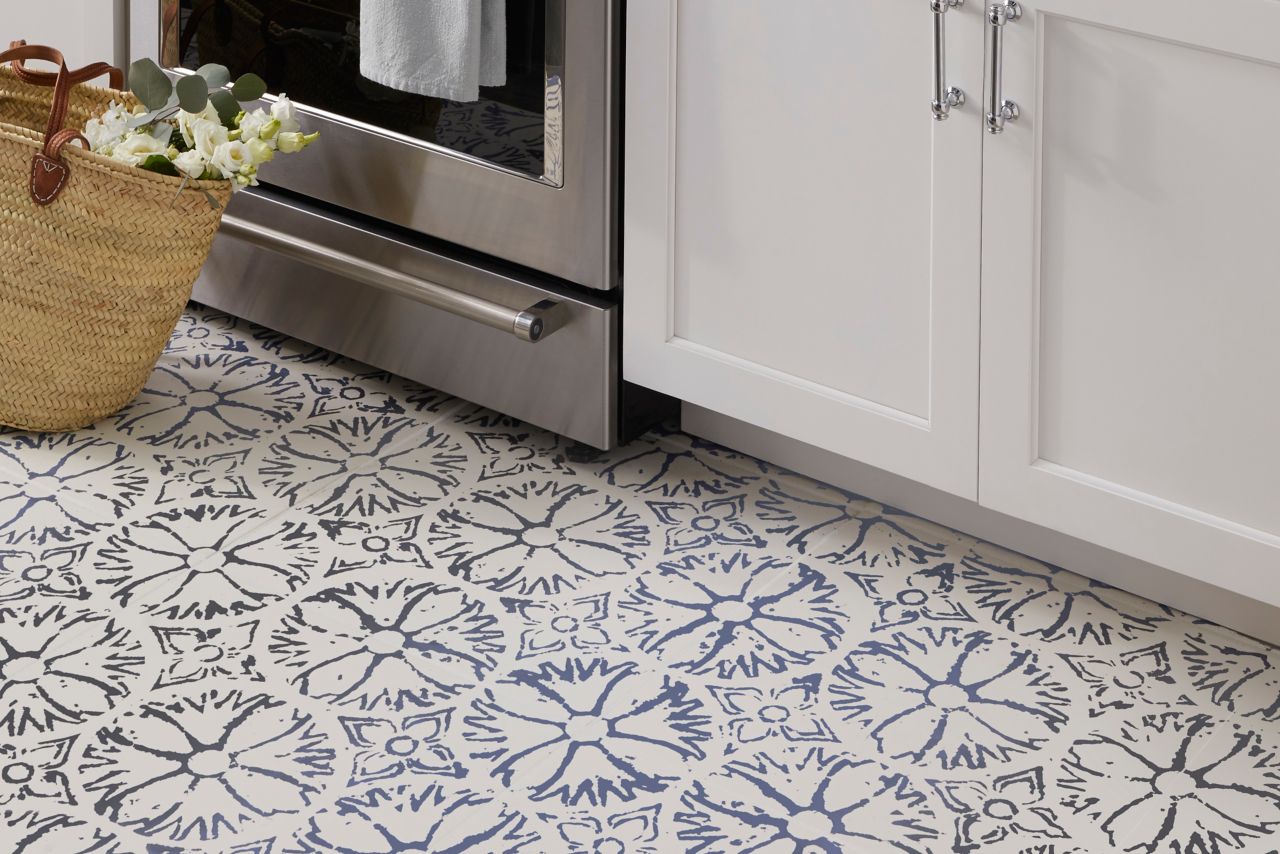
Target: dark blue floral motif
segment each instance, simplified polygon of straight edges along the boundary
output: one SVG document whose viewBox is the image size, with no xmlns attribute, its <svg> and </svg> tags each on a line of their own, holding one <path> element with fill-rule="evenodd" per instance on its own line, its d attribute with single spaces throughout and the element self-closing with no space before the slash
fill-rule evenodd
<svg viewBox="0 0 1280 854">
<path fill-rule="evenodd" d="M 131 694 L 144 665 L 141 641 L 113 617 L 63 603 L 34 600 L 25 604 L 0 606 L 0 733 L 18 737 L 33 733 L 45 733 L 62 725 L 75 725 L 114 708 Z"/>
<path fill-rule="evenodd" d="M 457 486 L 467 460 L 460 444 L 450 436 L 409 417 L 362 417 L 312 424 L 285 435 L 273 445 L 260 473 L 273 494 L 318 516 L 349 517 L 401 512 L 437 501 Z"/>
<path fill-rule="evenodd" d="M 178 625 L 152 627 L 158 644 L 165 657 L 162 670 L 153 687 L 160 688 L 199 682 L 213 677 L 237 677 L 259 682 L 266 680 L 258 668 L 259 662 L 254 651 L 254 640 L 259 625 L 256 620 L 242 624 L 208 629 Z"/>
<path fill-rule="evenodd" d="M 293 844 L 283 846 L 283 854 L 472 854 L 510 854 L 548 851 L 539 845 L 540 836 L 532 823 L 488 793 L 463 788 L 455 789 L 444 783 L 414 783 L 378 788 L 340 798 L 334 810 L 326 810 L 315 816 Z"/>
<path fill-rule="evenodd" d="M 1032 650 L 979 631 L 966 634 L 955 628 L 928 628 L 896 633 L 887 641 L 866 641 L 854 649 L 834 671 L 832 708 L 866 728 L 884 756 L 921 763 L 933 758 L 944 768 L 985 768 L 989 761 L 1004 762 L 1015 754 L 1038 749 L 1066 724 L 1069 693 Z"/>
<path fill-rule="evenodd" d="M 691 697 L 689 686 L 668 676 L 642 670 L 635 662 L 612 664 L 602 659 L 567 659 L 563 664 L 543 663 L 535 670 L 517 670 L 504 677 L 473 702 L 474 714 L 465 719 L 471 730 L 465 734 L 474 744 L 473 758 L 492 762 L 491 775 L 535 800 L 555 799 L 566 805 L 585 803 L 599 805 L 664 791 L 684 774 L 688 762 L 704 758 L 709 720 L 700 701 Z"/>
<path fill-rule="evenodd" d="M 310 417 L 331 416 L 342 413 L 373 415 L 402 415 L 405 410 L 388 384 L 390 375 L 380 372 L 359 375 L 327 375 L 303 374 L 311 394 Z"/>
<path fill-rule="evenodd" d="M 422 516 L 413 516 L 377 524 L 361 521 L 321 520 L 320 525 L 335 546 L 326 575 L 331 577 L 354 571 L 362 580 L 369 580 L 372 573 L 383 571 L 410 574 L 431 568 L 419 541 L 419 530 Z"/>
<path fill-rule="evenodd" d="M 607 816 L 603 819 L 587 812 L 554 823 L 559 837 L 563 841 L 569 854 L 664 854 L 659 842 L 661 806 L 653 805 Z M 549 821 L 556 821 L 553 816 L 543 815 Z"/>
<path fill-rule="evenodd" d="M 206 620 L 228 615 L 238 616 L 256 611 L 291 594 L 307 580 L 315 561 L 317 535 L 303 522 L 268 521 L 264 512 L 231 504 L 175 508 L 151 515 L 142 523 L 123 526 L 110 537 L 96 562 L 98 583 L 112 589 L 110 597 L 124 607 L 167 620 L 195 619 Z"/>
<path fill-rule="evenodd" d="M 600 593 L 563 601 L 543 600 L 528 600 L 505 598 L 502 601 L 508 612 L 519 617 L 522 623 L 519 648 L 516 658 L 522 659 L 572 650 L 588 654 L 602 652 L 612 644 L 607 628 L 609 616 L 609 593 Z"/>
<path fill-rule="evenodd" d="M 676 823 L 683 826 L 678 835 L 691 854 L 733 851 L 754 851 L 784 854 L 850 854 L 863 851 L 929 852 L 938 836 L 934 816 L 925 796 L 903 776 L 876 762 L 819 747 L 791 749 L 733 761 L 696 783 L 681 799 L 683 810 L 675 815 Z"/>
<path fill-rule="evenodd" d="M 467 432 L 468 436 L 482 456 L 483 462 L 478 479 L 482 482 L 487 480 L 543 474 L 574 474 L 562 444 L 565 440 L 554 434 L 520 425 L 514 432 Z"/>
<path fill-rule="evenodd" d="M 735 495 L 730 497 L 711 499 L 698 503 L 666 501 L 651 501 L 647 504 L 666 528 L 666 554 L 698 548 L 704 549 L 715 545 L 731 547 L 763 547 L 766 541 L 754 533 L 742 519 L 745 505 L 745 495 Z"/>
<path fill-rule="evenodd" d="M 48 740 L 22 747 L 0 742 L 0 810 L 23 806 L 35 806 L 38 801 L 41 809 L 48 809 L 54 805 L 71 806 L 76 802 L 71 792 L 65 766 L 77 737 L 71 737 Z"/>
<path fill-rule="evenodd" d="M 460 778 L 466 776 L 466 771 L 443 740 L 450 727 L 454 710 L 447 708 L 407 716 L 401 719 L 378 717 L 339 717 L 340 721 L 352 745 L 357 749 L 352 774 L 347 784 L 353 786 L 380 780 L 393 780 L 403 775 L 427 775 Z"/>
<path fill-rule="evenodd" d="M 450 699 L 479 682 L 495 665 L 495 657 L 504 650 L 502 630 L 480 602 L 456 587 L 403 579 L 390 583 L 367 584 L 352 582 L 314 594 L 292 609 L 272 635 L 269 650 L 290 675 L 290 681 L 305 695 L 370 711 L 375 708 L 412 709 Z"/>
<path fill-rule="evenodd" d="M 172 355 L 184 355 L 204 350 L 247 353 L 249 348 L 245 340 L 237 334 L 238 320 L 230 315 L 208 311 L 196 314 L 188 310 L 179 320 L 165 348 L 166 353 Z"/>
<path fill-rule="evenodd" d="M 986 609 L 993 619 L 1026 636 L 1053 640 L 1070 640 L 1081 645 L 1107 646 L 1119 640 L 1129 641 L 1151 632 L 1166 619 L 1154 606 L 1116 588 L 992 547 L 985 546 L 963 559 L 967 591 L 975 598 L 978 607 Z"/>
<path fill-rule="evenodd" d="M 775 478 L 761 489 L 756 511 L 769 526 L 767 532 L 787 536 L 787 544 L 802 554 L 810 555 L 835 564 L 857 564 L 870 568 L 896 567 L 934 562 L 945 554 L 947 547 L 958 539 L 956 534 L 931 523 L 855 495 L 802 478 Z"/>
<path fill-rule="evenodd" d="M 1074 653 L 1060 654 L 1077 678 L 1087 686 L 1092 700 L 1090 715 L 1095 717 L 1112 710 L 1132 708 L 1139 704 L 1150 707 L 1168 706 L 1179 697 L 1170 687 L 1176 684 L 1165 643 L 1161 641 L 1141 648 L 1124 650 L 1111 657 Z M 1163 686 L 1164 697 L 1159 696 Z"/>
<path fill-rule="evenodd" d="M 30 537 L 40 544 L 52 538 L 63 542 L 115 522 L 136 503 L 146 486 L 146 476 L 131 454 L 117 444 L 73 434 L 19 434 L 0 443 L 0 534 L 8 534 L 12 539 Z"/>
<path fill-rule="evenodd" d="M 532 481 L 495 490 L 476 490 L 440 513 L 439 522 L 431 528 L 433 541 L 439 545 L 438 558 L 448 562 L 450 572 L 466 580 L 502 591 L 510 590 L 522 596 L 553 593 L 573 588 L 588 578 L 627 573 L 636 567 L 648 542 L 648 530 L 620 499 L 578 484 L 553 481 Z"/>
<path fill-rule="evenodd" d="M 160 465 L 159 475 L 163 480 L 160 493 L 155 502 L 157 506 L 178 501 L 186 503 L 210 499 L 223 500 L 252 500 L 254 496 L 245 476 L 246 462 L 251 449 L 218 453 L 202 457 L 156 455 L 155 459 Z"/>
<path fill-rule="evenodd" d="M 15 846 L 11 850 L 16 854 L 125 854 L 137 854 L 136 850 L 126 847 L 116 835 L 83 819 L 63 813 L 36 812 L 30 810 L 10 815 L 0 811 L 0 833 L 8 834 L 1 838 Z"/>
<path fill-rule="evenodd" d="M 202 842 L 223 839 L 257 825 L 266 817 L 302 814 L 324 790 L 334 772 L 333 734 L 325 732 L 309 715 L 270 695 L 218 689 L 147 700 L 140 708 L 124 712 L 111 724 L 97 731 L 95 743 L 86 748 L 79 770 L 97 813 L 140 834 L 180 842 Z"/>
<path fill-rule="evenodd" d="M 874 602 L 878 612 L 877 619 L 871 630 L 880 631 L 908 626 L 921 621 L 952 623 L 974 623 L 974 618 L 962 598 L 955 595 L 957 577 L 954 564 L 949 561 L 905 571 L 906 567 L 878 574 L 846 572 L 847 576 L 856 583 L 866 596 Z"/>
<path fill-rule="evenodd" d="M 710 442 L 683 434 L 670 434 L 653 443 L 637 443 L 634 451 L 623 450 L 618 459 L 603 470 L 600 475 L 611 485 L 639 493 L 654 494 L 669 498 L 720 495 L 739 490 L 748 483 L 759 478 L 764 471 L 763 464 Z"/>
<path fill-rule="evenodd" d="M 159 365 L 138 397 L 116 417 L 116 430 L 152 445 L 197 450 L 259 439 L 293 420 L 302 407 L 304 396 L 301 386 L 280 366 L 237 353 L 205 352 L 168 359 Z"/>
<path fill-rule="evenodd" d="M 1204 626 L 1198 631 L 1185 634 L 1182 655 L 1193 685 L 1208 696 L 1213 703 L 1239 715 L 1271 721 L 1280 720 L 1280 648 L 1209 626 Z"/>
<path fill-rule="evenodd" d="M 636 615 L 626 633 L 643 648 L 673 666 L 696 674 L 715 673 L 723 680 L 739 674 L 754 677 L 764 672 L 781 673 L 792 667 L 812 663 L 817 656 L 834 649 L 844 632 L 847 616 L 836 602 L 837 589 L 819 572 L 803 564 L 738 552 L 692 554 L 678 561 L 661 563 L 656 572 L 645 573 L 618 608 Z"/>
<path fill-rule="evenodd" d="M 814 674 L 794 679 L 788 684 L 770 688 L 750 686 L 737 687 L 707 686 L 709 690 L 727 715 L 731 716 L 724 728 L 732 740 L 725 752 L 732 753 L 743 747 L 752 750 L 759 750 L 759 743 L 771 738 L 780 738 L 788 742 L 834 742 L 839 741 L 831 727 L 823 718 L 820 703 L 821 675 Z"/>
<path fill-rule="evenodd" d="M 63 546 L 0 547 L 0 603 L 37 596 L 84 600 L 90 596 L 84 584 L 80 569 L 87 556 L 88 543 L 81 542 Z"/>
<path fill-rule="evenodd" d="M 1043 768 L 1033 767 L 1025 770 L 1006 774 L 986 780 L 928 780 L 948 809 L 956 814 L 953 850 L 961 853 L 979 851 L 1013 837 L 1020 843 L 1034 839 L 1066 840 L 1069 836 L 1060 824 L 1053 803 L 1046 798 Z"/>
<path fill-rule="evenodd" d="M 1217 854 L 1231 850 L 1254 851 L 1270 850 L 1280 827 L 1280 745 L 1273 731 L 1263 734 L 1198 713 L 1167 712 L 1140 716 L 1076 741 L 1071 747 L 1058 784 L 1068 793 L 1064 806 L 1099 823 L 1114 848 L 1130 852 L 1172 851 L 1181 854 Z"/>
</svg>

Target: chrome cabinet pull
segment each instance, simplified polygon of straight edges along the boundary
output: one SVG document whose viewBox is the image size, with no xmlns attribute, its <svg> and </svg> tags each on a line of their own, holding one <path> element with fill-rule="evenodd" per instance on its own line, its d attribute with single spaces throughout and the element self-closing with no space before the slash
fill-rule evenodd
<svg viewBox="0 0 1280 854">
<path fill-rule="evenodd" d="M 989 133 L 998 134 L 1002 132 L 1007 121 L 1016 121 L 1020 113 L 1017 103 L 1003 98 L 1003 30 L 1007 24 L 1020 19 L 1022 12 L 1021 6 L 1014 0 L 1004 0 L 990 6 L 988 10 L 988 20 L 990 32 L 987 104 L 985 123 Z"/>
<path fill-rule="evenodd" d="M 964 0 L 930 0 L 930 5 L 933 16 L 933 56 L 934 86 L 931 107 L 935 120 L 942 121 L 948 118 L 951 107 L 962 107 L 965 102 L 965 94 L 960 88 L 947 85 L 946 63 L 945 17 L 948 10 L 963 5 Z"/>
</svg>

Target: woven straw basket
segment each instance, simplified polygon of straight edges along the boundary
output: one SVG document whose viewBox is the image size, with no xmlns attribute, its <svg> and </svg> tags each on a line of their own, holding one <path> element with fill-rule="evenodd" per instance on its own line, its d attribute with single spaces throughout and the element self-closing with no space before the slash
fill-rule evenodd
<svg viewBox="0 0 1280 854">
<path fill-rule="evenodd" d="M 87 85 L 82 82 L 109 70 L 116 86 L 120 73 L 101 63 L 70 72 L 57 51 L 35 46 L 17 46 L 0 54 L 0 80 L 0 424 L 31 430 L 68 430 L 86 426 L 126 405 L 142 389 L 182 311 L 211 246 L 223 208 L 212 208 L 203 191 L 209 191 L 223 207 L 230 197 L 230 181 L 194 181 L 179 194 L 180 179 L 144 171 L 90 152 L 78 133 L 88 119 L 104 112 L 112 100 L 134 107 L 136 100 L 127 92 Z M 19 65 L 25 59 L 51 60 L 60 66 L 57 74 L 33 72 Z M 66 143 L 78 137 L 84 148 Z"/>
</svg>

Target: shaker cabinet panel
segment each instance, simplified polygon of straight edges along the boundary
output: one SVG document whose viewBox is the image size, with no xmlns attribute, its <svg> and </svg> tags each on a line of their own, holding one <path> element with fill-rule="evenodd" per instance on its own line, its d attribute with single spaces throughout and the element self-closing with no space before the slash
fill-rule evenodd
<svg viewBox="0 0 1280 854">
<path fill-rule="evenodd" d="M 1027 0 L 1002 30 L 1002 96 L 1018 104 L 1019 115 L 985 143 L 983 246 L 980 501 L 991 507 L 1278 604 L 1273 572 L 1280 568 L 1280 261 L 1274 230 L 1280 219 L 1280 175 L 1275 156 L 1280 114 L 1269 107 L 1280 91 L 1280 5 L 1264 0 L 1241 0 L 1216 6 L 1148 0 Z"/>
<path fill-rule="evenodd" d="M 628 379 L 765 428 L 971 498 L 976 492 L 982 42 L 983 8 L 972 0 L 944 12 L 941 39 L 947 84 L 966 90 L 967 101 L 942 122 L 933 117 L 935 14 L 926 2 L 901 3 L 878 0 L 813 0 L 800 5 L 771 0 L 650 0 L 629 4 L 626 136 L 624 374 Z"/>
</svg>

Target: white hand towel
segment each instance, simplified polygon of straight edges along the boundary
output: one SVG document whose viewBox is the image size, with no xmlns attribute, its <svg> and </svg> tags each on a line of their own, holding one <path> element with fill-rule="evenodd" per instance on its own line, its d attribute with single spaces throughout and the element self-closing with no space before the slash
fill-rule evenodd
<svg viewBox="0 0 1280 854">
<path fill-rule="evenodd" d="M 360 73 L 370 80 L 401 91 L 457 101 L 478 101 L 478 86 L 500 86 L 506 83 L 506 0 L 360 0 Z"/>
</svg>

